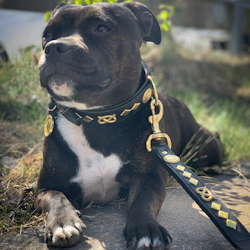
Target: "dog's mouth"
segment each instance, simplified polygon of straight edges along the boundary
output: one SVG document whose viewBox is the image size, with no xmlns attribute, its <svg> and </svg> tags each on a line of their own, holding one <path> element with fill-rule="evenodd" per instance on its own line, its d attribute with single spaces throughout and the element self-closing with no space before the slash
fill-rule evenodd
<svg viewBox="0 0 250 250">
<path fill-rule="evenodd" d="M 47 83 L 48 87 L 52 90 L 55 95 L 60 96 L 69 97 L 67 98 L 73 97 L 75 90 L 81 88 L 97 88 L 98 90 L 102 90 L 107 88 L 109 87 L 111 83 L 111 79 L 109 78 L 104 79 L 106 80 L 90 83 L 92 82 L 84 82 L 79 83 L 73 80 L 69 77 L 66 75 L 61 74 L 57 73 L 54 73 L 47 78 Z"/>
<path fill-rule="evenodd" d="M 55 95 L 60 96 L 68 97 L 69 98 L 73 96 L 75 83 L 68 77 L 67 76 L 56 73 L 47 78 L 47 82 L 48 86 L 53 92 Z"/>
<path fill-rule="evenodd" d="M 108 77 L 107 79 L 96 84 L 98 85 L 98 86 L 102 88 L 106 88 L 110 85 L 111 81 L 110 77 L 109 79 Z"/>
</svg>

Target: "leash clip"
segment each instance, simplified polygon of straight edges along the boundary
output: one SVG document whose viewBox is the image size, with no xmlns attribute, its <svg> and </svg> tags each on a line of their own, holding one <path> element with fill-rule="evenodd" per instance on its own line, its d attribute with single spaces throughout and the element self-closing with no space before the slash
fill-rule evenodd
<svg viewBox="0 0 250 250">
<path fill-rule="evenodd" d="M 159 104 L 158 94 L 156 88 L 156 87 L 151 75 L 148 75 L 147 77 L 151 83 L 153 88 L 153 93 L 156 101 L 155 102 L 155 106 L 158 106 Z"/>
<path fill-rule="evenodd" d="M 165 133 L 161 133 L 159 126 L 159 123 L 163 116 L 163 106 L 161 102 L 158 98 L 158 94 L 156 90 L 156 88 L 152 80 L 152 76 L 148 76 L 148 78 L 151 82 L 153 86 L 154 91 L 153 89 L 155 100 L 154 97 L 151 101 L 150 106 L 152 112 L 152 116 L 149 116 L 148 120 L 152 125 L 153 134 L 150 135 L 146 143 L 146 147 L 149 153 L 152 149 L 151 146 L 151 142 L 153 139 L 157 140 L 161 140 L 161 138 L 165 138 L 167 140 L 168 146 L 171 150 L 171 146 L 172 146 L 170 137 Z M 155 112 L 156 106 L 159 110 L 159 112 L 160 113 L 156 114 L 156 110 Z"/>
<path fill-rule="evenodd" d="M 151 99 L 150 107 L 152 112 L 152 116 L 149 116 L 148 121 L 149 119 L 149 121 L 152 125 L 152 129 L 154 134 L 162 133 L 161 132 L 159 127 L 159 123 L 163 116 L 163 106 L 161 102 L 161 101 L 158 100 L 158 105 L 156 105 L 156 101 L 154 98 L 152 101 Z M 158 106 L 159 112 L 160 113 L 156 114 L 155 109 L 156 106 Z"/>
</svg>

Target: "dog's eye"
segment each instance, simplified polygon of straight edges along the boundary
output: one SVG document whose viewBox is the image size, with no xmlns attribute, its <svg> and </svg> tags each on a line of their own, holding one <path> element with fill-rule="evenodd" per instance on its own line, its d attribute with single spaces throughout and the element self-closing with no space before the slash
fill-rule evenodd
<svg viewBox="0 0 250 250">
<path fill-rule="evenodd" d="M 110 28 L 105 25 L 99 25 L 96 30 L 98 32 L 105 33 L 111 30 L 110 29 Z"/>
<path fill-rule="evenodd" d="M 50 38 L 52 34 L 50 32 L 46 32 L 44 35 L 44 36 L 46 39 Z"/>
<path fill-rule="evenodd" d="M 47 42 L 49 42 L 51 40 L 52 34 L 49 32 L 45 32 L 42 38 L 42 44 L 43 50 Z"/>
</svg>

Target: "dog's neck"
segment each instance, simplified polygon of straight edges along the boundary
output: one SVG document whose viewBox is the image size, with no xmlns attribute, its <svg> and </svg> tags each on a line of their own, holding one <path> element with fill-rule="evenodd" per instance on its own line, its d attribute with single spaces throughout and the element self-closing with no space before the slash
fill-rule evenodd
<svg viewBox="0 0 250 250">
<path fill-rule="evenodd" d="M 141 75 L 141 79 L 142 83 L 137 91 L 133 96 L 133 97 L 118 105 L 101 108 L 99 107 L 93 107 L 93 109 L 83 109 L 79 110 L 71 107 L 62 105 L 59 103 L 53 100 L 52 101 L 49 112 L 59 111 L 64 117 L 73 123 L 79 126 L 83 123 L 111 124 L 117 122 L 125 120 L 135 114 L 145 106 L 151 98 L 152 92 L 152 87 L 151 83 L 148 78 L 149 75 L 151 75 L 151 70 L 147 65 L 142 59 L 142 66 L 143 74 Z"/>
</svg>

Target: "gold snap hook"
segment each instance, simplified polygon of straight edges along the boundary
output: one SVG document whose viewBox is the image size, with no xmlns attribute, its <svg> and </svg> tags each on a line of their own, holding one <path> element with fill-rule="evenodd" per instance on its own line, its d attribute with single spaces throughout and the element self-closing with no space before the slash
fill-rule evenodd
<svg viewBox="0 0 250 250">
<path fill-rule="evenodd" d="M 156 100 L 154 99 L 153 99 L 150 104 L 150 107 L 152 112 L 152 116 L 149 116 L 148 121 L 149 119 L 149 121 L 152 125 L 152 129 L 154 134 L 161 133 L 159 126 L 159 123 L 163 116 L 163 106 L 161 102 L 161 101 L 158 100 L 159 104 L 158 103 L 159 107 L 159 112 L 160 113 L 156 114 L 155 113 Z"/>
<path fill-rule="evenodd" d="M 155 105 L 158 106 L 159 104 L 158 94 L 156 88 L 156 87 L 151 75 L 148 75 L 147 77 L 150 81 L 153 87 L 153 92 L 155 99 Z"/>
</svg>

